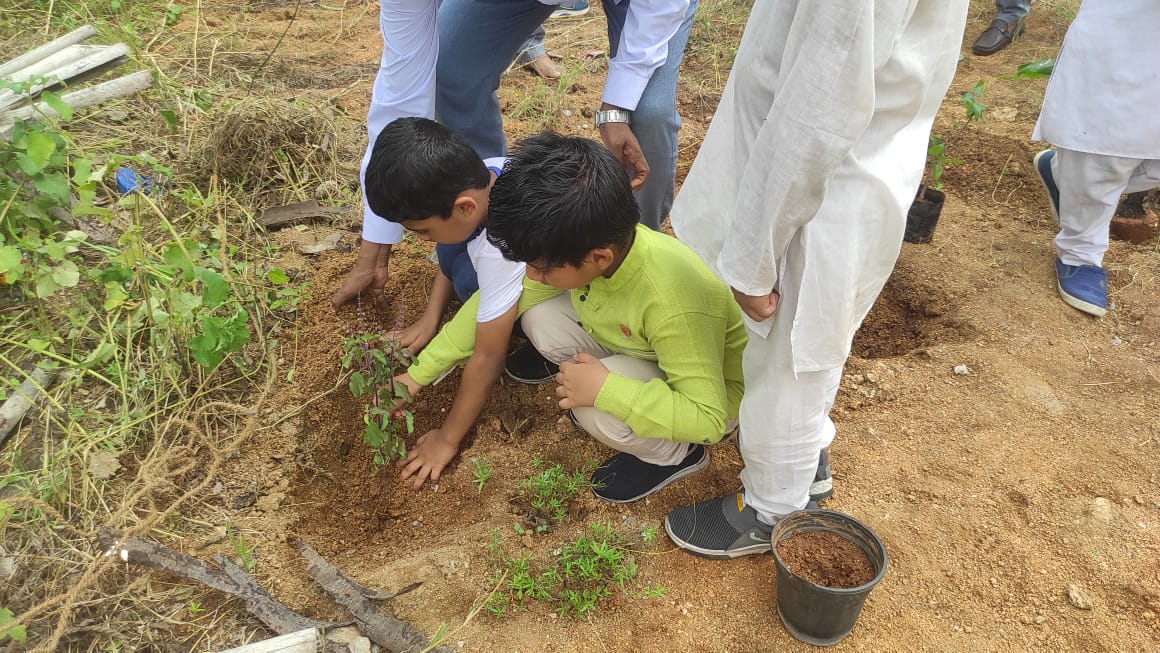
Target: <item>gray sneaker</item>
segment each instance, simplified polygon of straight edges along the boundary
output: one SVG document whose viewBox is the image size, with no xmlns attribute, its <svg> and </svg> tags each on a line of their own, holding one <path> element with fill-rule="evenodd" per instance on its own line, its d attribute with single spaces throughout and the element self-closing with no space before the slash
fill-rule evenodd
<svg viewBox="0 0 1160 653">
<path fill-rule="evenodd" d="M 717 559 L 728 559 L 746 555 L 759 554 L 771 551 L 771 536 L 773 527 L 760 522 L 754 509 L 744 503 L 742 489 L 733 494 L 705 501 L 669 512 L 665 520 L 666 533 L 677 546 L 702 556 Z"/>
<path fill-rule="evenodd" d="M 834 493 L 833 481 L 829 461 L 827 449 L 822 449 L 820 453 L 814 481 L 811 484 L 809 492 L 809 501 L 816 502 L 831 497 Z"/>
</svg>

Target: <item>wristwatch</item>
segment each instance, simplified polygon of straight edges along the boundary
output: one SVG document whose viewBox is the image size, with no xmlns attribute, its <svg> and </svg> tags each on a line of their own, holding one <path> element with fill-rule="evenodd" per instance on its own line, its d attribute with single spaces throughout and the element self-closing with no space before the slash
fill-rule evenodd
<svg viewBox="0 0 1160 653">
<path fill-rule="evenodd" d="M 604 124 L 611 123 L 622 123 L 631 125 L 631 112 L 620 109 L 613 109 L 611 110 L 597 110 L 594 114 L 594 126 L 597 128 Z"/>
</svg>

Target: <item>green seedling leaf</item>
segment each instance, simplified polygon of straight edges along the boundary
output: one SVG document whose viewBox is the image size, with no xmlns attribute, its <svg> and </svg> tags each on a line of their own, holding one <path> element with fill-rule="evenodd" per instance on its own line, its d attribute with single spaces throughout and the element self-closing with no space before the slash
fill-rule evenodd
<svg viewBox="0 0 1160 653">
<path fill-rule="evenodd" d="M 160 111 L 160 114 L 170 132 L 176 132 L 178 127 L 179 122 L 177 114 L 173 111 L 168 109 Z"/>
<path fill-rule="evenodd" d="M 11 285 L 23 278 L 25 271 L 23 253 L 15 247 L 5 245 L 0 247 L 0 283 Z"/>
<path fill-rule="evenodd" d="M 28 158 L 35 166 L 35 170 L 25 170 L 26 173 L 33 174 L 42 170 L 48 163 L 53 154 L 55 153 L 58 145 L 56 141 L 50 134 L 40 131 L 32 131 L 27 136 L 27 144 L 26 151 Z"/>
<path fill-rule="evenodd" d="M 1016 76 L 1019 78 L 1039 78 L 1051 76 L 1055 63 L 1055 58 L 1049 59 L 1039 60 L 1025 63 L 1018 66 Z"/>
<path fill-rule="evenodd" d="M 273 285 L 281 285 L 285 284 L 289 281 L 289 277 L 285 270 L 275 268 L 270 270 L 266 274 L 267 278 Z"/>
<path fill-rule="evenodd" d="M 230 290 L 229 284 L 223 275 L 213 270 L 199 267 L 195 269 L 193 276 L 203 284 L 201 301 L 206 308 L 213 309 L 220 305 L 229 294 Z"/>
<path fill-rule="evenodd" d="M 48 91 L 41 92 L 41 99 L 64 120 L 70 120 L 73 115 L 73 108 L 61 97 L 55 93 Z"/>
<path fill-rule="evenodd" d="M 68 260 L 63 260 L 52 271 L 52 277 L 54 281 L 59 287 L 68 288 L 76 286 L 79 281 L 80 276 L 80 272 L 76 264 Z"/>
</svg>

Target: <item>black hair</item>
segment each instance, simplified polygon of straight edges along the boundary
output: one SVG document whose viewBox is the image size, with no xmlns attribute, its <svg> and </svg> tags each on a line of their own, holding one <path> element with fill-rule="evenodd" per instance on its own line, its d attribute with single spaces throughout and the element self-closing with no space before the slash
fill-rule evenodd
<svg viewBox="0 0 1160 653">
<path fill-rule="evenodd" d="M 393 222 L 424 219 L 436 216 L 447 218 L 451 215 L 456 199 L 464 190 L 486 188 L 490 180 L 490 174 L 480 157 L 463 137 L 429 118 L 408 118 L 395 119 L 383 129 L 376 140 L 365 172 L 364 191 L 368 205 L 374 213 Z"/>
<path fill-rule="evenodd" d="M 551 268 L 567 264 L 578 268 L 593 248 L 628 245 L 640 216 L 625 170 L 607 148 L 593 140 L 577 137 L 568 137 L 549 132 L 527 138 L 517 145 L 490 192 L 487 225 L 488 240 L 509 260 L 541 264 Z"/>
</svg>

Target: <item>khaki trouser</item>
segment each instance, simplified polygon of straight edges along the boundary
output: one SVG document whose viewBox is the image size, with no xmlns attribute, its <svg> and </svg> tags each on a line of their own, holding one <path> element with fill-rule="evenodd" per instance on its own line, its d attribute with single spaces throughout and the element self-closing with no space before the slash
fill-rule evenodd
<svg viewBox="0 0 1160 653">
<path fill-rule="evenodd" d="M 656 363 L 614 353 L 597 343 L 581 324 L 570 302 L 569 294 L 565 293 L 528 310 L 521 318 L 522 328 L 531 342 L 544 357 L 558 364 L 580 353 L 587 353 L 599 359 L 612 373 L 642 381 L 666 377 Z M 675 465 L 683 460 L 693 445 L 656 438 L 638 437 L 625 422 L 593 407 L 573 408 L 573 414 L 583 429 L 599 441 L 612 448 L 633 455 L 645 462 L 657 465 Z"/>
</svg>

